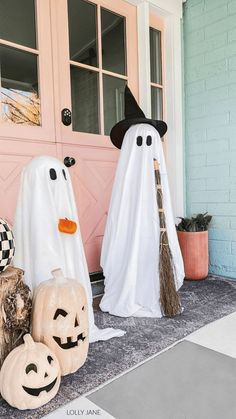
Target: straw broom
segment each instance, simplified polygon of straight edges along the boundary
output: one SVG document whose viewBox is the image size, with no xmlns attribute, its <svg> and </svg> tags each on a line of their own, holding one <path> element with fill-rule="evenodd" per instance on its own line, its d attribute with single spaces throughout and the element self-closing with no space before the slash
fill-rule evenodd
<svg viewBox="0 0 236 419">
<path fill-rule="evenodd" d="M 159 258 L 159 266 L 160 288 L 160 302 L 162 311 L 165 316 L 171 317 L 181 313 L 181 305 L 180 300 L 175 284 L 175 273 L 173 259 L 170 248 L 168 238 L 167 232 L 165 215 L 163 205 L 163 195 L 161 182 L 161 178 L 158 161 L 154 158 L 154 169 L 156 185 L 157 195 L 157 203 L 159 216 L 160 226 L 160 235 Z"/>
</svg>

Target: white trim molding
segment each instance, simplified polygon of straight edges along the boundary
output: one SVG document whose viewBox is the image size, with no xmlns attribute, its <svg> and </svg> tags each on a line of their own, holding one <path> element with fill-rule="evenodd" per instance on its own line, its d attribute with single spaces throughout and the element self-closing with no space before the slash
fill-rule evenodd
<svg viewBox="0 0 236 419">
<path fill-rule="evenodd" d="M 149 23 L 150 11 L 149 4 L 146 0 L 137 6 L 137 15 L 138 37 L 138 58 L 139 80 L 139 103 L 142 109 L 147 117 L 151 117 L 151 100 L 150 77 L 150 54 L 149 31 Z"/>
<path fill-rule="evenodd" d="M 165 80 L 166 116 L 166 121 L 168 125 L 167 142 L 167 163 L 174 215 L 181 216 L 185 215 L 184 172 L 184 151 L 183 128 L 182 76 L 182 59 L 181 48 L 182 42 L 181 38 L 182 0 L 129 0 L 129 2 L 137 5 L 138 40 L 139 78 L 139 103 L 146 115 L 150 118 L 151 112 L 150 71 L 149 27 L 149 17 L 150 13 L 155 14 L 163 19 L 164 23 L 165 66 Z"/>
<path fill-rule="evenodd" d="M 167 138 L 167 146 L 168 150 L 167 157 L 167 165 L 169 177 L 170 188 L 172 196 L 173 209 L 175 217 L 185 215 L 185 189 L 184 166 L 184 141 L 183 116 L 182 71 L 181 36 L 181 21 L 179 17 L 174 15 L 170 15 L 165 20 L 165 25 L 166 29 L 165 34 L 166 62 L 165 66 L 166 76 L 166 82 L 165 91 L 167 114 L 168 133 Z"/>
<path fill-rule="evenodd" d="M 158 11 L 160 16 L 164 16 L 167 14 L 174 14 L 180 16 L 178 17 L 182 17 L 182 1 L 184 2 L 187 0 L 125 0 L 128 2 L 137 6 L 146 1 L 151 5 L 152 5 L 160 10 Z"/>
</svg>

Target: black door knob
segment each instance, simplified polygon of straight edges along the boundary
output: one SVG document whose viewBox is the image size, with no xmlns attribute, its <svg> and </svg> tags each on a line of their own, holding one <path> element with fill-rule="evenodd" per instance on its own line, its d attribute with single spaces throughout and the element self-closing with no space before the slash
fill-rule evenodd
<svg viewBox="0 0 236 419">
<path fill-rule="evenodd" d="M 74 165 L 75 165 L 76 161 L 75 158 L 67 156 L 67 157 L 64 158 L 64 163 L 66 167 L 70 167 Z"/>
</svg>

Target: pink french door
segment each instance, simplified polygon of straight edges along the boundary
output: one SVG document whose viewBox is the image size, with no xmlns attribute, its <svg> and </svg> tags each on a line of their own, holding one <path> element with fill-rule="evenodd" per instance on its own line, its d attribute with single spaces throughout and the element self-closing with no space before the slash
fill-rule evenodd
<svg viewBox="0 0 236 419">
<path fill-rule="evenodd" d="M 35 140 L 51 142 L 55 142 L 55 131 L 53 89 L 52 48 L 50 30 L 50 0 L 24 0 L 20 2 L 16 0 L 0 1 L 0 85 L 1 89 L 0 106 L 0 136 L 5 139 L 28 140 Z"/>
<path fill-rule="evenodd" d="M 118 153 L 109 140 L 109 133 L 112 125 L 122 118 L 124 110 L 123 95 L 124 87 L 127 81 L 137 96 L 138 91 L 137 52 L 136 8 L 122 0 L 113 1 L 109 0 L 96 0 L 88 2 L 83 0 L 52 0 L 51 4 L 54 52 L 54 62 L 58 62 L 55 71 L 55 110 L 57 115 L 56 122 L 56 141 L 62 144 L 62 154 L 74 156 L 77 163 L 71 170 L 78 208 L 84 245 L 89 268 L 92 272 L 100 270 L 100 252 Z M 62 109 L 69 109 L 72 113 L 72 121 L 70 125 L 64 125 L 60 119 Z"/>
<path fill-rule="evenodd" d="M 74 188 L 87 260 L 90 272 L 100 271 L 100 252 L 118 153 L 109 140 L 109 132 L 113 124 L 123 118 L 124 107 L 123 94 L 124 87 L 127 82 L 138 100 L 136 7 L 122 0 L 41 0 L 8 0 L 15 5 L 11 18 L 11 27 L 19 24 L 19 14 L 22 13 L 22 27 L 18 29 L 19 36 L 8 27 L 0 29 L 0 55 L 8 64 L 1 68 L 0 176 L 0 216 L 13 220 L 22 167 L 33 157 L 40 154 L 50 154 L 62 159 L 68 155 L 76 158 L 76 164 L 70 169 Z M 64 121 L 62 110 L 71 111 L 71 120 Z M 19 71 L 14 73 L 11 66 L 16 60 L 19 65 Z M 28 30 L 23 22 L 27 15 Z"/>
</svg>

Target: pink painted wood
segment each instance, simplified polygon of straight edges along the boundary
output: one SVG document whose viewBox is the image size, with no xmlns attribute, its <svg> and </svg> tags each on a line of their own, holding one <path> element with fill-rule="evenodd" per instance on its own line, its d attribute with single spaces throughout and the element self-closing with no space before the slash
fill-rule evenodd
<svg viewBox="0 0 236 419">
<path fill-rule="evenodd" d="M 67 12 L 67 0 L 36 0 L 38 39 L 38 49 L 32 52 L 39 56 L 39 74 L 42 120 L 42 127 L 26 126 L 21 126 L 5 123 L 0 125 L 0 216 L 13 222 L 22 169 L 35 155 L 53 155 L 62 160 L 67 154 L 76 157 L 77 164 L 71 170 L 72 178 L 80 220 L 81 228 L 89 270 L 93 272 L 101 269 L 99 264 L 101 245 L 118 155 L 118 151 L 112 146 L 108 136 L 73 132 L 71 127 L 65 127 L 61 122 L 61 110 L 65 107 L 71 108 L 68 31 Z M 138 100 L 138 91 L 136 7 L 121 0 L 91 0 L 95 3 L 126 17 L 128 83 Z M 27 51 L 27 48 L 11 43 L 11 46 Z M 103 107 L 100 107 L 101 116 L 103 116 Z"/>
<path fill-rule="evenodd" d="M 11 42 L 0 40 L 0 43 L 25 51 L 34 53 L 38 58 L 38 73 L 40 92 L 42 125 L 40 126 L 21 125 L 20 127 L 14 124 L 6 123 L 1 122 L 0 138 L 9 139 L 23 139 L 43 141 L 55 142 L 54 106 L 53 99 L 53 78 L 52 55 L 52 50 L 50 28 L 50 0 L 43 0 L 45 1 L 36 0 L 37 20 L 37 37 L 38 49 L 34 50 Z"/>
<path fill-rule="evenodd" d="M 69 60 L 68 26 L 67 21 L 67 0 L 52 0 L 51 14 L 52 18 L 52 32 L 54 61 L 58 63 L 54 73 L 55 87 L 55 104 L 56 114 L 60 115 L 61 109 L 66 108 L 71 109 L 70 71 Z M 138 100 L 138 79 L 137 34 L 137 14 L 136 7 L 122 0 L 116 0 L 116 2 L 109 0 L 92 0 L 91 2 L 120 14 L 126 18 L 127 61 L 127 68 L 128 72 L 127 76 L 129 85 Z M 64 143 L 77 144 L 111 148 L 113 147 L 108 136 L 93 134 L 76 132 L 72 130 L 72 126 L 65 126 L 61 123 L 59 118 L 56 118 L 56 124 L 57 140 Z M 101 92 L 100 109 L 101 116 L 103 120 L 102 92 Z M 106 74 L 113 74 L 111 73 L 106 71 Z M 99 53 L 101 55 L 101 47 Z M 101 67 L 99 71 L 101 74 Z"/>
<path fill-rule="evenodd" d="M 100 271 L 100 256 L 101 246 L 109 204 L 112 185 L 118 156 L 118 152 L 112 145 L 108 136 L 76 132 L 72 130 L 72 126 L 64 126 L 60 121 L 59 116 L 63 108 L 67 107 L 71 110 L 70 69 L 67 15 L 67 0 L 52 0 L 51 6 L 52 33 L 54 61 L 57 65 L 54 70 L 55 102 L 56 122 L 56 137 L 57 143 L 62 143 L 62 155 L 73 155 L 78 163 L 71 169 L 79 214 L 82 233 L 88 265 L 91 272 Z M 91 0 L 98 5 L 98 13 L 100 13 L 99 5 L 126 17 L 127 63 L 127 77 L 121 77 L 127 80 L 137 99 L 138 97 L 137 29 L 136 7 L 121 0 L 114 1 L 110 0 Z M 103 125 L 103 92 L 100 90 L 100 105 L 101 131 L 104 132 Z M 101 83 L 103 73 L 115 75 L 103 70 L 100 65 L 97 70 Z M 101 64 L 101 44 L 99 40 L 99 55 Z M 101 32 L 100 24 L 98 25 L 98 39 Z M 81 65 L 85 68 L 89 66 Z"/>
<path fill-rule="evenodd" d="M 100 253 L 103 235 L 106 222 L 108 208 L 115 171 L 118 154 L 118 150 L 111 148 L 106 150 L 98 147 L 85 147 L 70 145 L 63 145 L 63 151 L 64 155 L 73 155 L 76 160 L 76 165 L 71 168 L 72 179 L 75 193 L 78 210 L 82 236 L 90 271 L 92 272 L 100 270 Z"/>
<path fill-rule="evenodd" d="M 54 144 L 36 142 L 20 141 L 21 140 L 14 141 L 1 139 L 0 142 L 0 217 L 4 218 L 12 224 L 14 220 L 17 199 L 19 188 L 22 169 L 33 157 L 40 155 L 49 155 L 56 156 L 57 152 L 56 145 Z"/>
</svg>

